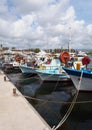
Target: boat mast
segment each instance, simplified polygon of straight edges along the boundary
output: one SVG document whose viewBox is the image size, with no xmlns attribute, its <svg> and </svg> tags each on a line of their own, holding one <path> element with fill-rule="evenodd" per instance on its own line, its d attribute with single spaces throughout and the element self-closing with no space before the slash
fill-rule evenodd
<svg viewBox="0 0 92 130">
<path fill-rule="evenodd" d="M 68 51 L 71 52 L 70 46 L 71 44 L 71 27 L 69 27 L 69 38 L 68 47 Z"/>
</svg>

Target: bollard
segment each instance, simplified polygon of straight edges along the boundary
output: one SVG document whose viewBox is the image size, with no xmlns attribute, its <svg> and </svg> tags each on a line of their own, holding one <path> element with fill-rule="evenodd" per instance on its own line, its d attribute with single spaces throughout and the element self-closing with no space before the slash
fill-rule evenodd
<svg viewBox="0 0 92 130">
<path fill-rule="evenodd" d="M 4 76 L 4 81 L 6 81 L 6 76 Z"/>
<path fill-rule="evenodd" d="M 16 88 L 13 88 L 13 94 L 16 95 Z"/>
</svg>

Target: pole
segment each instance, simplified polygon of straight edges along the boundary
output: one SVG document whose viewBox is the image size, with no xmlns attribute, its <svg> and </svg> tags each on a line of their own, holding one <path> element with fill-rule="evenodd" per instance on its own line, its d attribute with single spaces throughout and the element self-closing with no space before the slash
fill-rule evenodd
<svg viewBox="0 0 92 130">
<path fill-rule="evenodd" d="M 71 27 L 69 27 L 69 38 L 68 49 L 70 53 L 71 51 L 70 47 L 71 43 Z"/>
</svg>

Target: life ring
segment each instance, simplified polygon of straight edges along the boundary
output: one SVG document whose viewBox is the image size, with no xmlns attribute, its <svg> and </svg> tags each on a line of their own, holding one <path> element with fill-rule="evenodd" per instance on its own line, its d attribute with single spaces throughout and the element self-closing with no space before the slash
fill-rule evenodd
<svg viewBox="0 0 92 130">
<path fill-rule="evenodd" d="M 65 51 L 60 54 L 60 58 L 61 62 L 66 63 L 69 59 L 70 61 L 70 54 L 66 51 Z"/>
</svg>

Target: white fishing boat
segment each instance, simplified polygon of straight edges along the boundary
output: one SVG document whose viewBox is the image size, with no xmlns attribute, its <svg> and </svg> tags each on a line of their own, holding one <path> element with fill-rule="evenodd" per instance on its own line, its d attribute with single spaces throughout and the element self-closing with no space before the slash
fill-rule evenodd
<svg viewBox="0 0 92 130">
<path fill-rule="evenodd" d="M 31 60 L 33 59 L 30 60 L 30 61 L 22 63 L 22 61 L 19 66 L 19 67 L 22 73 L 25 74 L 29 74 L 29 73 L 33 74 L 37 74 L 38 73 L 34 70 L 38 69 L 39 66 L 42 65 L 43 61 L 44 63 L 43 59 L 38 59 L 40 60 L 36 59 Z"/>
<path fill-rule="evenodd" d="M 23 74 L 28 74 L 29 73 L 34 74 L 38 73 L 35 71 L 37 67 L 38 67 L 47 61 L 46 60 L 47 57 L 46 57 L 44 52 L 42 50 L 40 53 L 35 55 L 36 56 L 32 56 L 32 58 L 28 58 L 28 56 L 26 57 L 26 61 L 21 60 L 21 62 L 19 66 L 20 69 Z"/>
<path fill-rule="evenodd" d="M 77 90 L 81 91 L 85 91 L 86 93 L 86 91 L 91 92 L 92 90 L 92 69 L 88 69 L 87 67 L 81 67 L 81 65 L 82 64 L 78 63 L 76 68 L 72 67 L 63 67 L 63 68 L 67 73 L 70 77 L 74 84 Z M 87 58 L 84 57 L 84 59 L 82 61 L 86 63 L 82 63 L 86 65 L 89 64 L 90 60 L 90 59 L 86 57 Z"/>
<path fill-rule="evenodd" d="M 62 68 L 61 62 L 58 58 L 56 59 L 52 59 L 49 64 L 48 60 L 46 65 L 46 63 L 44 64 L 42 64 L 42 67 L 41 65 L 39 69 L 36 69 L 37 74 L 38 74 L 42 81 L 66 81 L 71 79 L 69 77 L 64 70 Z"/>
<path fill-rule="evenodd" d="M 62 66 L 61 68 L 51 69 L 46 69 L 46 67 L 43 71 L 43 69 L 39 69 L 35 70 L 37 71 L 37 73 L 43 82 L 44 81 L 65 81 L 70 80 L 69 76 L 67 75 L 65 71 L 62 70 Z"/>
<path fill-rule="evenodd" d="M 25 74 L 29 74 L 29 73 L 33 74 L 37 74 L 36 70 L 35 72 L 36 68 L 35 67 L 30 65 L 30 67 L 27 63 L 25 64 L 19 65 L 19 67 L 22 73 Z"/>
</svg>

